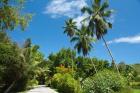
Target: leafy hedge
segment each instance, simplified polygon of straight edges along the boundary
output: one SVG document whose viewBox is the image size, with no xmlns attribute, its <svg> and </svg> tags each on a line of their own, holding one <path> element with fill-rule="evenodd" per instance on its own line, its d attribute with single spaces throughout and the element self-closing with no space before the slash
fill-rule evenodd
<svg viewBox="0 0 140 93">
<path fill-rule="evenodd" d="M 112 71 L 107 70 L 103 70 L 103 71 L 98 72 L 96 75 L 86 79 L 83 84 L 83 88 L 85 93 L 111 93 L 121 91 L 121 89 L 126 87 L 127 83 L 126 79 L 124 77 L 120 76 L 116 73 Z"/>
<path fill-rule="evenodd" d="M 80 83 L 77 81 L 69 74 L 68 73 L 64 74 L 63 74 L 58 73 L 54 75 L 51 82 L 51 86 L 56 89 L 61 93 L 81 93 L 81 90 Z"/>
</svg>

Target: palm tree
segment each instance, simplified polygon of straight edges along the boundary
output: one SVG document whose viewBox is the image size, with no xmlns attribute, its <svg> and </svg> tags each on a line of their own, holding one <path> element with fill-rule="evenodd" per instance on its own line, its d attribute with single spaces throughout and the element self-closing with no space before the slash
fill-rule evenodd
<svg viewBox="0 0 140 93">
<path fill-rule="evenodd" d="M 67 37 L 68 35 L 71 39 L 73 37 L 77 28 L 75 20 L 74 22 L 72 18 L 71 18 L 65 22 L 64 30 L 65 28 L 64 33 L 67 34 Z M 74 63 L 73 62 L 73 57 L 72 60 L 72 74 L 73 72 L 73 67 Z"/>
<path fill-rule="evenodd" d="M 112 10 L 109 10 L 108 7 L 109 7 L 108 0 L 106 0 L 102 3 L 101 1 L 103 0 L 94 0 L 92 3 L 91 7 L 84 7 L 80 10 L 84 13 L 88 13 L 89 16 L 82 21 L 89 21 L 88 28 L 88 32 L 90 32 L 91 36 L 95 37 L 94 36 L 98 39 L 96 40 L 98 40 L 102 39 L 105 44 L 106 47 L 112 60 L 112 64 L 114 64 L 114 67 L 115 65 L 118 72 L 119 73 L 117 65 L 116 66 L 114 58 L 111 52 L 105 39 L 104 40 L 104 35 L 107 34 L 108 29 L 111 28 L 112 28 L 112 24 L 108 21 L 108 19 L 111 15 L 112 14 Z"/>
<path fill-rule="evenodd" d="M 75 42 L 75 45 L 74 47 L 80 55 L 81 51 L 84 56 L 88 55 L 90 51 L 93 46 L 92 47 L 93 38 L 87 34 L 87 30 L 86 26 L 82 25 L 81 29 L 80 29 L 76 31 L 74 36 L 71 38 L 71 42 Z"/>
<path fill-rule="evenodd" d="M 86 56 L 88 55 L 91 50 L 92 46 L 93 48 L 92 44 L 94 40 L 93 37 L 89 36 L 90 33 L 87 33 L 87 27 L 83 24 L 81 28 L 79 29 L 77 28 L 75 20 L 74 22 L 73 19 L 70 18 L 69 20 L 65 22 L 66 24 L 65 28 L 64 26 L 65 30 L 64 33 L 68 33 L 66 34 L 70 37 L 71 41 L 70 39 L 71 42 L 75 42 L 75 46 L 74 47 L 80 55 L 81 51 L 83 55 Z M 97 70 L 94 64 L 93 65 L 96 72 L 97 74 Z M 72 63 L 72 71 L 73 69 L 73 61 Z M 92 60 L 91 61 L 92 63 Z"/>
<path fill-rule="evenodd" d="M 66 36 L 72 37 L 75 33 L 76 28 L 77 30 L 76 22 L 72 20 L 74 19 L 71 18 L 65 22 L 65 28 L 64 26 L 65 30 L 64 33 L 68 35 Z"/>
<path fill-rule="evenodd" d="M 71 38 L 71 42 L 75 42 L 75 46 L 74 47 L 80 55 L 81 51 L 83 55 L 86 56 L 88 55 L 92 48 L 93 47 L 92 44 L 95 40 L 94 38 L 88 35 L 87 31 L 87 27 L 84 25 L 82 25 L 81 29 L 78 29 L 75 33 L 75 35 Z M 93 62 L 92 61 L 92 59 L 90 59 L 92 63 L 94 68 L 96 73 L 97 73 L 97 70 Z"/>
</svg>

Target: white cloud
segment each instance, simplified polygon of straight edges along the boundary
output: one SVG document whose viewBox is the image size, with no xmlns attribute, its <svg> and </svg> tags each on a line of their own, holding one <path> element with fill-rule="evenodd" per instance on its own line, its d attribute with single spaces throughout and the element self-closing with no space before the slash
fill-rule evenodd
<svg viewBox="0 0 140 93">
<path fill-rule="evenodd" d="M 140 42 L 140 34 L 137 35 L 128 37 L 123 37 L 112 40 L 107 42 L 108 44 L 117 43 L 126 43 L 135 44 L 139 44 Z"/>
<path fill-rule="evenodd" d="M 85 18 L 89 16 L 86 14 L 82 14 L 81 12 L 81 8 L 84 8 L 82 7 L 87 6 L 87 1 L 89 0 L 51 0 L 47 5 L 45 8 L 45 11 L 43 11 L 44 14 L 48 14 L 53 18 L 65 17 L 63 16 L 68 17 L 75 19 L 73 20 L 77 22 L 77 26 L 80 27 L 81 27 L 81 21 Z M 109 22 L 114 23 L 114 19 L 115 15 L 112 15 L 111 17 L 107 19 Z M 85 22 L 86 25 L 88 22 Z"/>
<path fill-rule="evenodd" d="M 52 18 L 55 18 L 63 16 L 70 17 L 76 17 L 80 15 L 82 13 L 80 11 L 82 7 L 83 7 L 87 5 L 86 0 L 52 0 L 46 7 L 44 12 L 42 13 L 46 14 L 50 14 Z"/>
</svg>

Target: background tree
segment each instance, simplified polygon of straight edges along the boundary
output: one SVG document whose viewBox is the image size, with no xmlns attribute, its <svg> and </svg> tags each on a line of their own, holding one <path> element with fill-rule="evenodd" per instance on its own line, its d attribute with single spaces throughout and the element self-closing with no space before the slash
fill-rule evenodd
<svg viewBox="0 0 140 93">
<path fill-rule="evenodd" d="M 96 74 L 96 72 L 94 68 L 94 65 L 96 65 L 97 72 L 98 71 L 100 71 L 104 69 L 109 69 L 110 68 L 109 63 L 109 62 L 105 60 L 101 60 L 96 58 L 89 59 L 91 58 L 85 57 L 80 57 L 80 56 L 76 58 L 76 60 L 77 68 L 76 73 L 77 71 L 76 76 L 81 78 L 81 83 L 87 78 Z"/>
<path fill-rule="evenodd" d="M 128 81 L 132 81 L 136 78 L 134 77 L 137 77 L 137 73 L 134 67 L 130 65 L 123 63 L 125 62 L 121 62 L 118 64 L 118 68 L 120 72 L 123 76 L 127 77 Z"/>
<path fill-rule="evenodd" d="M 2 84 L 1 82 L 2 89 L 3 87 L 2 91 L 6 89 L 5 93 L 9 92 L 15 85 L 21 77 L 25 75 L 26 72 L 25 67 L 26 69 L 26 64 L 24 60 L 20 55 L 20 48 L 17 46 L 18 45 L 9 41 L 9 43 L 6 42 L 5 44 L 5 37 L 4 39 L 3 37 L 4 40 L 0 40 L 3 41 L 4 41 L 4 42 L 1 42 L 0 45 L 0 64 L 2 68 L 1 69 L 2 73 L 1 80 Z M 3 36 L 6 37 L 8 36 L 5 34 L 7 36 Z"/>
<path fill-rule="evenodd" d="M 72 63 L 71 65 L 72 59 L 75 64 L 75 62 L 74 61 L 76 57 L 76 55 L 75 51 L 70 49 L 71 48 L 66 49 L 62 48 L 58 53 L 54 54 L 50 54 L 48 58 L 48 64 L 50 64 L 49 68 L 50 66 L 50 71 L 53 71 L 49 74 L 54 75 L 56 72 L 56 67 L 63 67 L 68 68 L 72 68 Z M 74 69 L 75 67 L 75 65 L 73 64 Z"/>
<path fill-rule="evenodd" d="M 26 26 L 27 26 L 29 21 L 31 18 L 31 14 L 26 13 L 25 15 L 23 11 L 22 12 L 23 5 L 25 0 L 0 0 L 0 31 L 9 31 L 9 30 L 11 31 L 15 29 L 16 27 L 20 26 L 22 30 L 24 30 Z"/>
</svg>

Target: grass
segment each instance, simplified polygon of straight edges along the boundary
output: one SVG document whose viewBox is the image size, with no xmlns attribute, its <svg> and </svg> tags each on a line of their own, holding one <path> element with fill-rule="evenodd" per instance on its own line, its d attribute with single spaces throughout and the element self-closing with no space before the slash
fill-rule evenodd
<svg viewBox="0 0 140 93">
<path fill-rule="evenodd" d="M 140 93 L 140 89 L 133 89 L 133 93 Z"/>
</svg>

